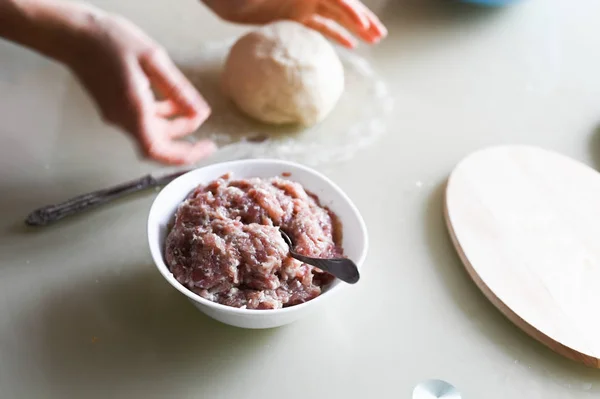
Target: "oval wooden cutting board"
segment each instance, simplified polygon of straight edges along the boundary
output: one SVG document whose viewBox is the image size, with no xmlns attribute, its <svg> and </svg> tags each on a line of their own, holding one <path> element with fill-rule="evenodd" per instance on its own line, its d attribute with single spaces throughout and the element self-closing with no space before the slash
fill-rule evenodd
<svg viewBox="0 0 600 399">
<path fill-rule="evenodd" d="M 530 146 L 499 146 L 478 151 L 461 160 L 448 179 L 445 196 L 445 219 L 453 242 L 470 276 L 487 297 L 505 316 L 531 336 L 564 356 L 592 367 L 600 368 L 600 173 L 585 165 L 560 154 Z"/>
</svg>

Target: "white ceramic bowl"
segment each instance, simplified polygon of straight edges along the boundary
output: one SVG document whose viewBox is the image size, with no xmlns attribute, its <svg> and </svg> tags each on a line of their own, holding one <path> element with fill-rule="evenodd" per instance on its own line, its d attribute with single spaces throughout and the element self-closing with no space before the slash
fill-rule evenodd
<svg viewBox="0 0 600 399">
<path fill-rule="evenodd" d="M 351 286 L 337 279 L 319 296 L 305 303 L 281 309 L 265 310 L 241 309 L 227 306 L 212 302 L 197 295 L 178 282 L 171 273 L 165 263 L 164 246 L 168 225 L 172 219 L 179 205 L 198 184 L 209 182 L 231 171 L 233 178 L 245 178 L 254 177 L 269 178 L 287 173 L 291 174 L 288 178 L 299 183 L 319 197 L 321 204 L 327 206 L 336 213 L 342 225 L 343 233 L 343 247 L 346 255 L 356 263 L 360 271 L 366 257 L 368 246 L 368 237 L 365 224 L 357 209 L 345 193 L 328 178 L 314 170 L 298 164 L 279 160 L 257 159 L 219 163 L 197 169 L 182 175 L 165 186 L 155 199 L 150 211 L 148 221 L 148 237 L 151 254 L 158 269 L 165 279 L 192 302 L 200 311 L 221 322 L 238 327 L 255 329 L 276 327 L 288 324 L 302 317 L 318 306 L 322 306 L 336 292 L 345 287 Z"/>
</svg>

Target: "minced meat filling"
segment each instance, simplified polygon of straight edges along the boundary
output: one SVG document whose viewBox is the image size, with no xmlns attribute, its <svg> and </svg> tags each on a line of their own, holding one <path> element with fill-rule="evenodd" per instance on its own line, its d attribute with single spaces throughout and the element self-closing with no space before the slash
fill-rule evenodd
<svg viewBox="0 0 600 399">
<path fill-rule="evenodd" d="M 233 307 L 253 309 L 273 309 L 291 306 L 308 301 L 320 295 L 322 288 L 333 280 L 333 276 L 294 259 L 288 255 L 288 248 L 280 233 L 280 228 L 293 239 L 295 252 L 314 257 L 339 257 L 343 255 L 340 243 L 340 232 L 333 213 L 320 205 L 316 196 L 306 192 L 301 185 L 285 178 L 277 177 L 266 179 L 257 178 L 232 180 L 228 175 L 205 185 L 199 185 L 178 208 L 173 226 L 166 239 L 166 262 L 175 278 L 186 287 L 206 299 Z"/>
</svg>

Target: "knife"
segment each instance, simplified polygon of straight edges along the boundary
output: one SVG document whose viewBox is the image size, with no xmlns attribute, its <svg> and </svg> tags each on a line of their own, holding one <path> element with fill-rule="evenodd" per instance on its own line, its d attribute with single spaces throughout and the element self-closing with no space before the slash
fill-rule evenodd
<svg viewBox="0 0 600 399">
<path fill-rule="evenodd" d="M 197 169 L 200 165 L 194 165 L 196 166 L 157 176 L 152 174 L 148 174 L 131 181 L 107 188 L 80 195 L 67 200 L 61 203 L 49 205 L 39 208 L 30 213 L 25 220 L 25 225 L 37 227 L 49 225 L 67 217 L 95 208 L 131 194 L 152 188 L 163 186 L 180 176 L 192 170 Z M 249 154 L 237 154 L 228 160 L 236 160 L 249 158 Z M 253 143 L 260 142 L 259 140 L 247 141 Z M 225 147 L 234 147 L 231 143 Z M 223 152 L 222 148 L 219 153 Z"/>
</svg>

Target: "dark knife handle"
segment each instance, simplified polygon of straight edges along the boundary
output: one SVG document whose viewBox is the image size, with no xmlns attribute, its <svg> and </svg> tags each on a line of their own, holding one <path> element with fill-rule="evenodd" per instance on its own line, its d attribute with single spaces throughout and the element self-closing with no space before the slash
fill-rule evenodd
<svg viewBox="0 0 600 399">
<path fill-rule="evenodd" d="M 25 222 L 28 226 L 44 226 L 64 218 L 110 202 L 128 195 L 137 192 L 156 186 L 159 183 L 149 174 L 135 180 L 104 189 L 77 196 L 66 201 L 58 204 L 46 206 L 38 209 L 29 214 Z"/>
</svg>

